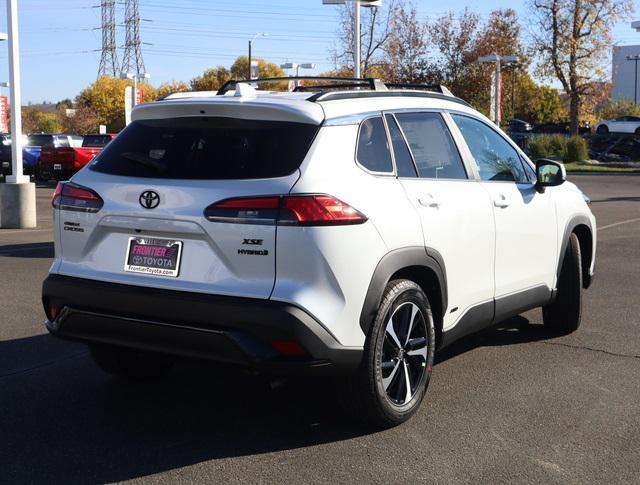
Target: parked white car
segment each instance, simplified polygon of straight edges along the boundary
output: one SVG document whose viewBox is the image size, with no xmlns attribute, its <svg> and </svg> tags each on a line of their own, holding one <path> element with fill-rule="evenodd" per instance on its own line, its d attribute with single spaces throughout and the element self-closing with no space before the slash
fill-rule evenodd
<svg viewBox="0 0 640 485">
<path fill-rule="evenodd" d="M 619 133 L 632 133 L 640 135 L 640 116 L 623 116 L 610 120 L 602 121 L 596 125 L 596 131 L 598 134 Z"/>
<path fill-rule="evenodd" d="M 106 371 L 124 378 L 142 378 L 167 372 L 175 355 L 231 363 L 274 374 L 335 374 L 344 384 L 335 394 L 355 416 L 382 426 L 394 426 L 408 419 L 420 406 L 432 373 L 435 352 L 460 338 L 532 308 L 543 307 L 544 324 L 552 332 L 573 332 L 580 325 L 582 289 L 590 286 L 594 272 L 597 224 L 580 190 L 567 180 L 563 165 L 552 161 L 533 162 L 492 122 L 447 91 L 388 89 L 379 80 L 344 80 L 339 92 L 308 84 L 291 93 L 255 91 L 246 81 L 233 82 L 217 93 L 186 93 L 135 107 L 131 124 L 69 182 L 59 184 L 52 199 L 55 215 L 55 259 L 42 288 L 47 327 L 53 335 L 88 343 L 95 361 Z"/>
</svg>

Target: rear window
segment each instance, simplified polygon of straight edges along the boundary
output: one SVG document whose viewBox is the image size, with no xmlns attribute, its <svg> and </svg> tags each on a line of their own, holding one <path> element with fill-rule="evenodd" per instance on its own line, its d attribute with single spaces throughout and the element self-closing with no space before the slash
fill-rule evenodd
<svg viewBox="0 0 640 485">
<path fill-rule="evenodd" d="M 27 146 L 52 147 L 54 146 L 54 141 L 52 135 L 30 135 L 27 139 Z"/>
<path fill-rule="evenodd" d="M 217 117 L 193 117 L 134 121 L 106 147 L 90 166 L 92 170 L 108 174 L 138 177 L 184 179 L 236 179 L 269 178 L 284 176 L 292 173 L 300 166 L 319 128 L 314 125 L 288 122 L 245 120 Z"/>
<path fill-rule="evenodd" d="M 89 135 L 85 136 L 82 142 L 82 147 L 103 147 L 111 141 L 111 137 L 107 135 Z"/>
</svg>

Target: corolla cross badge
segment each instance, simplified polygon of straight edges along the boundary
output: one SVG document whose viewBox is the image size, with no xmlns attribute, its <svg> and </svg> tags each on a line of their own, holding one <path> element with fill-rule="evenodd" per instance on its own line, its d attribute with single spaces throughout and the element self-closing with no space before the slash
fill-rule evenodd
<svg viewBox="0 0 640 485">
<path fill-rule="evenodd" d="M 160 199 L 159 194 L 153 191 L 145 191 L 140 195 L 139 200 L 141 206 L 147 209 L 153 209 L 157 207 L 160 203 Z"/>
</svg>

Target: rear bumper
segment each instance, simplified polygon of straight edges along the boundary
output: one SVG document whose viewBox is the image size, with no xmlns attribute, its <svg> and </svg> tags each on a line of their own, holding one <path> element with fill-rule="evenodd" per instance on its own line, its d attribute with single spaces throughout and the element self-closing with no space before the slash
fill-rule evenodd
<svg viewBox="0 0 640 485">
<path fill-rule="evenodd" d="M 55 319 L 46 321 L 47 330 L 58 337 L 86 342 L 99 342 L 187 357 L 236 364 L 264 372 L 286 374 L 343 374 L 355 371 L 362 357 L 362 349 L 341 346 L 323 326 L 305 311 L 293 305 L 281 302 L 148 288 L 90 280 L 60 275 L 50 274 L 43 284 L 43 303 L 46 311 L 53 306 L 57 312 Z M 273 341 L 296 342 L 304 348 L 305 355 L 297 356 L 283 355 L 272 346 Z"/>
</svg>

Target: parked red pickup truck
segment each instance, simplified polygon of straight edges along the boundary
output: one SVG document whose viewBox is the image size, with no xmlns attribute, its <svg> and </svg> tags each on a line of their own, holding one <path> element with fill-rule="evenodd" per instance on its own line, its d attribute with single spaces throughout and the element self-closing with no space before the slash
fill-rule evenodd
<svg viewBox="0 0 640 485">
<path fill-rule="evenodd" d="M 116 135 L 114 134 L 103 134 L 101 135 L 87 135 L 83 137 L 81 146 L 61 147 L 43 147 L 39 162 L 39 176 L 44 182 L 53 179 L 58 180 L 65 180 L 69 178 L 95 157 Z"/>
</svg>

